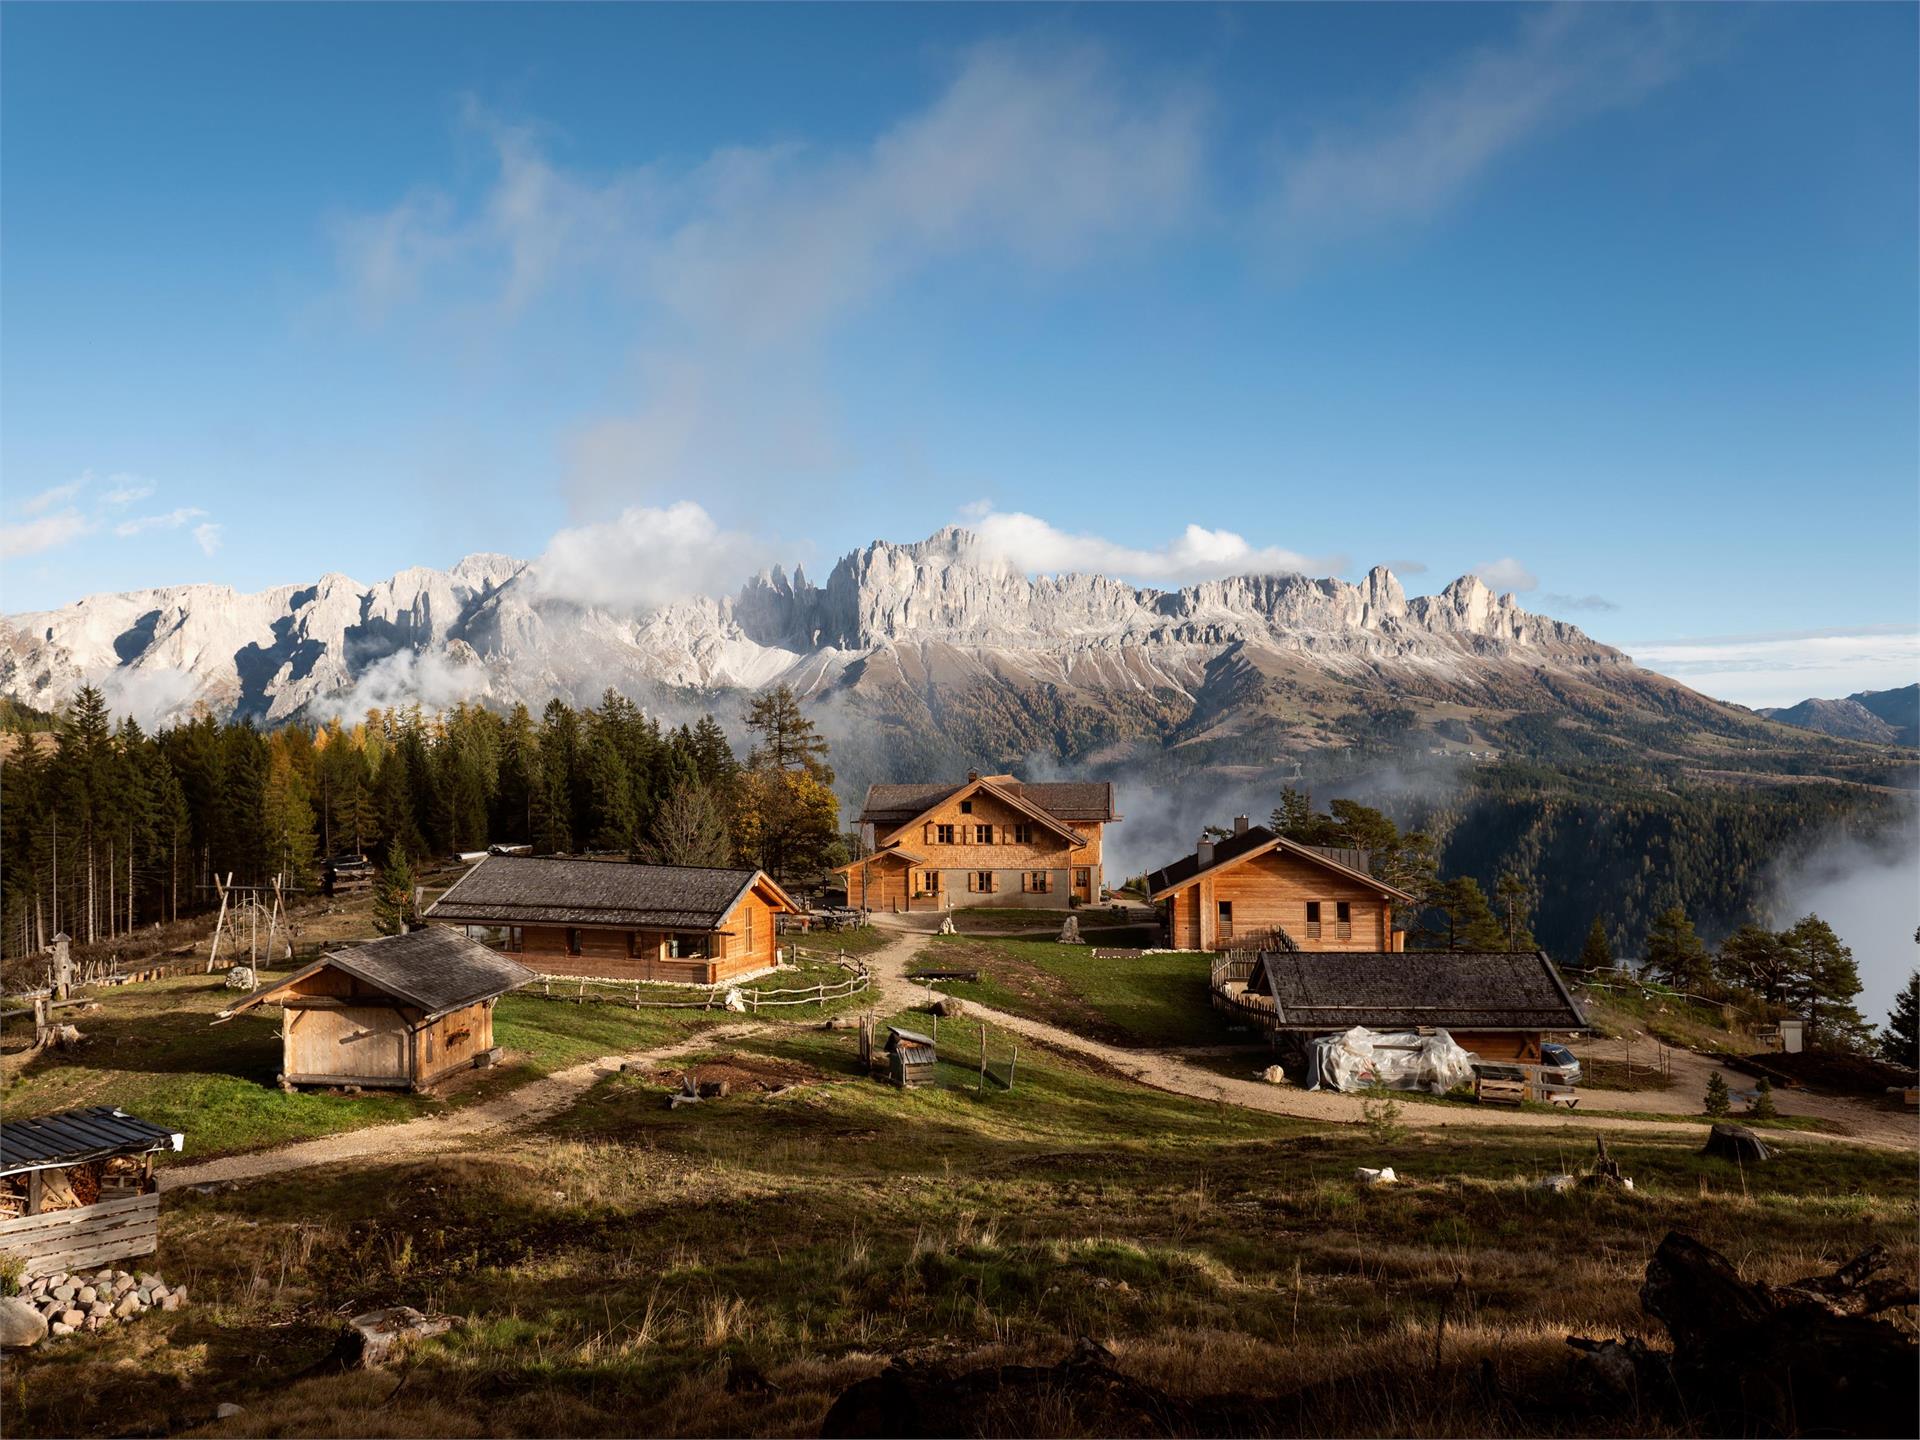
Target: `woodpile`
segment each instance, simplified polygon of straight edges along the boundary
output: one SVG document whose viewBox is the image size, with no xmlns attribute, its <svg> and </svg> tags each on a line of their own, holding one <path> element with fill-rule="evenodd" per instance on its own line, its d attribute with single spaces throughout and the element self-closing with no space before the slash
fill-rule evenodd
<svg viewBox="0 0 1920 1440">
<path fill-rule="evenodd" d="M 1666 1327 L 1673 1349 L 1659 1352 L 1636 1339 L 1608 1340 L 1568 1337 L 1576 1351 L 1575 1377 L 1586 1391 L 1661 1413 L 1708 1434 L 1879 1436 L 1920 1434 L 1920 1394 L 1913 1383 L 1920 1352 L 1912 1338 L 1881 1315 L 1920 1302 L 1909 1279 L 1881 1276 L 1889 1260 L 1885 1247 L 1875 1245 L 1829 1274 L 1772 1286 L 1742 1280 L 1727 1258 L 1690 1236 L 1671 1231 L 1650 1262 L 1640 1296 L 1643 1311 Z"/>
</svg>

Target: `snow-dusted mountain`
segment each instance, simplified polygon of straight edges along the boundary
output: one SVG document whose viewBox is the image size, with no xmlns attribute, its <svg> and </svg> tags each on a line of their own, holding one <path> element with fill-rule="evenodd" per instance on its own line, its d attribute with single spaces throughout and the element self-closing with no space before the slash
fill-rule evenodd
<svg viewBox="0 0 1920 1440">
<path fill-rule="evenodd" d="M 0 622 L 0 692 L 44 710 L 62 704 L 84 680 L 142 701 L 149 716 L 168 719 L 204 702 L 218 715 L 245 714 L 270 723 L 308 712 L 390 702 L 416 690 L 429 704 L 461 696 L 499 701 L 595 696 L 608 685 L 702 691 L 757 687 L 782 678 L 816 696 L 876 669 L 938 681 L 987 673 L 1079 688 L 1193 692 L 1228 650 L 1288 659 L 1342 677 L 1399 669 L 1432 682 L 1470 684 L 1488 664 L 1584 672 L 1629 666 L 1625 657 L 1559 622 L 1529 614 L 1468 576 L 1436 596 L 1408 600 L 1391 572 L 1377 568 L 1360 584 L 1295 577 L 1240 577 L 1163 593 L 1092 575 L 1031 578 L 983 551 L 970 532 L 950 528 L 919 544 L 876 543 L 841 559 L 823 587 L 774 568 L 726 599 L 690 598 L 638 616 L 569 604 L 524 563 L 501 555 L 471 555 L 446 572 L 417 567 L 370 586 L 333 572 L 313 583 L 248 594 L 209 584 L 97 595 L 52 611 L 13 615 Z"/>
</svg>

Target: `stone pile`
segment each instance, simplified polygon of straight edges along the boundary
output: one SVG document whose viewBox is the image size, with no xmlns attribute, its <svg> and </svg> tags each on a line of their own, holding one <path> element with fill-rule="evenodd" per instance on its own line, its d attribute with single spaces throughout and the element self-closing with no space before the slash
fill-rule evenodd
<svg viewBox="0 0 1920 1440">
<path fill-rule="evenodd" d="M 57 1337 L 81 1331 L 97 1331 L 137 1318 L 151 1310 L 177 1311 L 188 1303 L 185 1286 L 168 1286 L 156 1273 L 104 1269 L 93 1272 L 69 1273 L 59 1272 L 35 1278 L 23 1290 L 20 1296 L 46 1320 L 51 1335 Z"/>
</svg>

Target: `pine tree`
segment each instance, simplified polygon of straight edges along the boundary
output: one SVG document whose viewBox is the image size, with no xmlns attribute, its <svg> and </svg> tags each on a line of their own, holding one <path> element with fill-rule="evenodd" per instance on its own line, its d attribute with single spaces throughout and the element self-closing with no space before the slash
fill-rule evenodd
<svg viewBox="0 0 1920 1440">
<path fill-rule="evenodd" d="M 1911 1069 L 1920 1067 L 1920 970 L 1916 970 L 1897 996 L 1878 1043 L 1879 1053 L 1889 1063 Z"/>
<path fill-rule="evenodd" d="M 588 846 L 596 850 L 631 850 L 636 844 L 638 826 L 628 768 L 611 736 L 597 731 L 585 748 L 583 770 L 589 795 Z"/>
<path fill-rule="evenodd" d="M 1446 918 L 1445 937 L 1449 951 L 1480 952 L 1497 952 L 1505 949 L 1506 937 L 1477 880 L 1469 875 L 1443 882 L 1435 892 L 1433 907 L 1443 912 Z"/>
<path fill-rule="evenodd" d="M 1780 936 L 1791 957 L 1794 971 L 1787 1000 L 1807 1018 L 1810 1042 L 1833 1046 L 1853 1047 L 1864 1044 L 1869 1027 L 1853 1002 L 1862 989 L 1857 966 L 1850 948 L 1843 944 L 1829 925 L 1815 914 L 1808 914 Z"/>
<path fill-rule="evenodd" d="M 373 892 L 373 916 L 376 930 L 383 935 L 395 935 L 405 932 L 414 918 L 414 899 L 415 877 L 407 851 L 397 840 L 389 843 L 384 862 L 376 877 Z"/>
<path fill-rule="evenodd" d="M 1794 983 L 1797 958 L 1783 936 L 1749 923 L 1737 929 L 1722 942 L 1716 964 L 1716 971 L 1723 982 L 1745 990 L 1772 1004 L 1785 1004 Z"/>
<path fill-rule="evenodd" d="M 1711 968 L 1708 953 L 1684 910 L 1676 905 L 1657 917 L 1649 931 L 1646 943 L 1644 972 L 1649 977 L 1683 991 L 1693 991 L 1710 978 Z"/>
<path fill-rule="evenodd" d="M 1770 1080 L 1763 1075 L 1757 1082 L 1755 1097 L 1750 1113 L 1753 1119 L 1769 1120 L 1778 1118 L 1778 1111 L 1773 1096 L 1773 1088 Z"/>
<path fill-rule="evenodd" d="M 1310 796 L 1288 785 L 1282 791 L 1280 804 L 1270 813 L 1269 826 L 1276 834 L 1308 844 L 1314 820 Z"/>
<path fill-rule="evenodd" d="M 639 855 L 646 863 L 697 866 L 723 866 L 731 863 L 732 843 L 723 813 L 709 789 L 696 780 L 681 781 L 656 810 L 647 842 L 640 847 Z"/>
<path fill-rule="evenodd" d="M 1499 902 L 1506 951 L 1511 952 L 1535 951 L 1539 948 L 1529 925 L 1534 890 L 1524 876 L 1511 870 L 1502 873 L 1496 884 L 1496 896 Z"/>
<path fill-rule="evenodd" d="M 803 714 L 796 694 L 783 683 L 756 696 L 749 704 L 745 725 L 758 738 L 748 765 L 757 768 L 803 772 L 829 787 L 834 780 L 833 771 L 826 763 L 830 743 Z"/>
<path fill-rule="evenodd" d="M 1716 1070 L 1710 1076 L 1706 1087 L 1704 1107 L 1705 1114 L 1716 1119 L 1728 1117 L 1731 1110 L 1731 1099 L 1727 1084 L 1721 1073 Z"/>
<path fill-rule="evenodd" d="M 1575 964 L 1577 969 L 1589 973 L 1597 973 L 1613 969 L 1613 953 L 1605 924 L 1601 917 L 1595 915 Z"/>
</svg>

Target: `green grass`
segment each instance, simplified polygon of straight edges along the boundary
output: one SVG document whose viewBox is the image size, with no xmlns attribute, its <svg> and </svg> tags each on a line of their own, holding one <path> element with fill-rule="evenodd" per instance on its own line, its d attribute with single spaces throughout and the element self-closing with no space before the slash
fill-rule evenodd
<svg viewBox="0 0 1920 1440">
<path fill-rule="evenodd" d="M 1643 1333 L 1637 1295 L 1648 1257 L 1667 1229 L 1686 1228 L 1765 1279 L 1811 1273 L 1878 1240 L 1909 1270 L 1915 1261 L 1915 1187 L 1910 1154 L 1786 1141 L 1770 1164 L 1742 1168 L 1699 1156 L 1697 1139 L 1631 1136 L 1611 1145 L 1636 1192 L 1544 1193 L 1532 1181 L 1588 1163 L 1592 1137 L 1566 1129 L 1411 1133 L 1388 1139 L 1159 1094 L 1052 1053 L 1023 1051 L 1015 1089 L 973 1090 L 977 1029 L 942 1026 L 943 1086 L 902 1092 L 857 1074 L 852 1033 L 785 1029 L 715 1046 L 715 1056 L 758 1055 L 808 1074 L 808 1084 L 668 1110 L 664 1084 L 625 1074 L 608 1077 L 572 1112 L 461 1158 L 321 1170 L 220 1194 L 170 1198 L 154 1268 L 192 1290 L 195 1305 L 82 1343 L 45 1346 L 8 1362 L 9 1434 L 84 1434 L 198 1426 L 221 1400 L 247 1407 L 216 1434 L 811 1434 L 838 1391 L 900 1354 L 947 1353 L 974 1363 L 1055 1359 L 1074 1335 L 1105 1340 L 1129 1372 L 1183 1394 L 1281 1395 L 1315 1387 L 1288 1433 L 1637 1434 L 1633 1414 L 1588 1411 L 1564 1386 L 1566 1333 Z M 394 1302 L 449 1312 L 465 1323 L 391 1375 L 297 1375 L 327 1352 L 337 1314 Z M 1070 1417 L 982 1417 L 991 1433 L 1076 1433 Z M 1360 1189 L 1352 1167 L 1387 1163 L 1405 1178 L 1396 1188 Z M 1432 1316 L 1450 1294 L 1458 1301 L 1437 1366 Z M 1014 1037 L 989 1031 L 989 1055 L 1002 1066 Z M 1480 1382 L 1482 1360 L 1501 1382 L 1496 1402 Z"/>
<path fill-rule="evenodd" d="M 1142 1047 L 1221 1045 L 1258 1040 L 1249 1031 L 1237 1029 L 1210 1005 L 1210 957 L 1198 954 L 1153 954 L 1132 958 L 1098 958 L 1093 945 L 1073 946 L 1047 942 L 959 937 L 931 937 L 914 969 L 979 969 L 978 982 L 942 982 L 940 990 L 996 1008 L 1041 1020 L 1117 1044 Z"/>
</svg>

